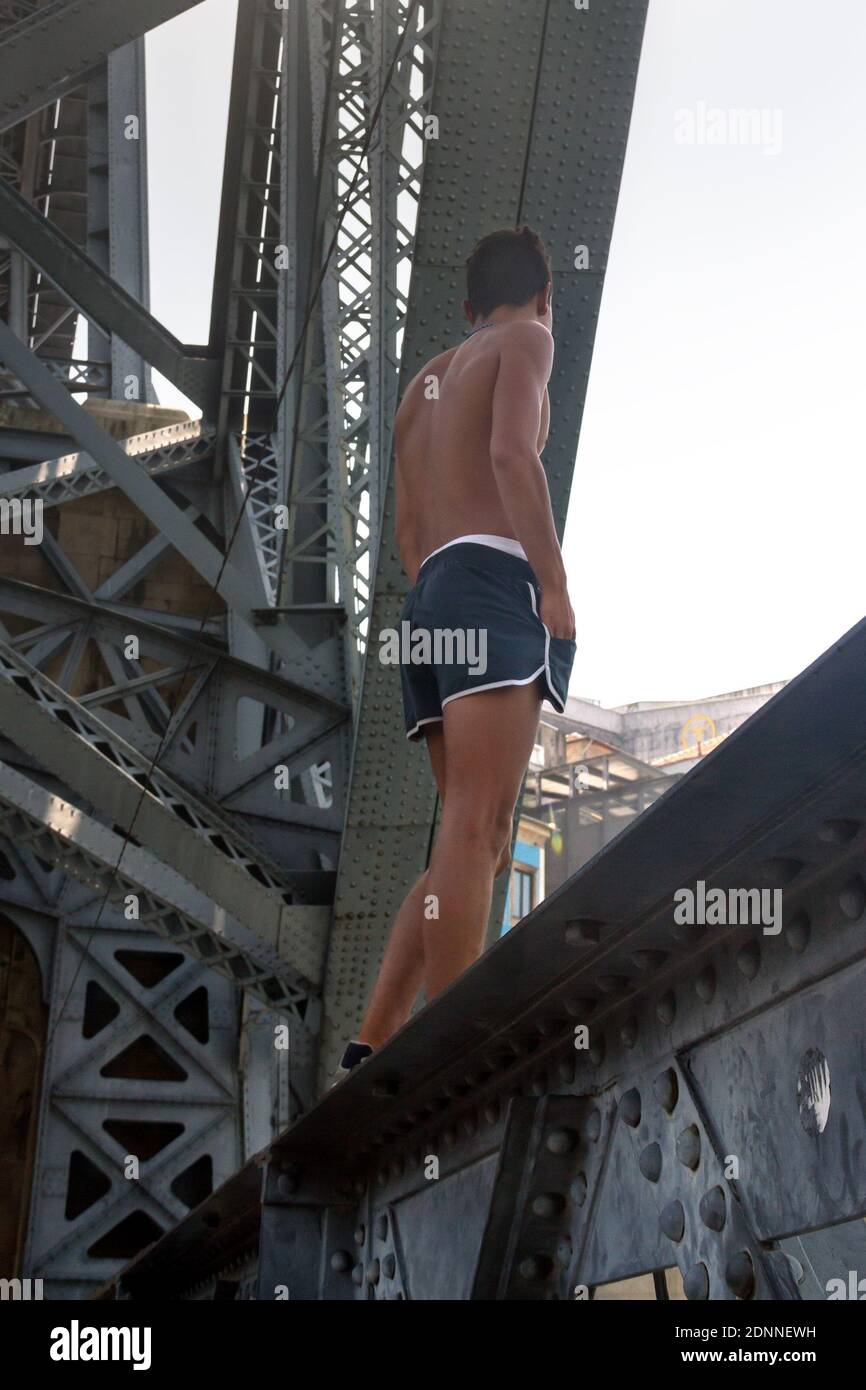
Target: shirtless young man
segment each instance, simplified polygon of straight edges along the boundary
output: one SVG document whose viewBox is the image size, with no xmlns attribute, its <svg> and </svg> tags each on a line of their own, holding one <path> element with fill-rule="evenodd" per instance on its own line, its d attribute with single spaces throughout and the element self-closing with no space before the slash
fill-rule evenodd
<svg viewBox="0 0 866 1390">
<path fill-rule="evenodd" d="M 548 436 L 550 409 L 547 390 L 553 359 L 550 263 L 539 237 L 526 228 L 493 232 L 478 243 L 467 263 L 467 298 L 462 307 L 473 330 L 466 341 L 434 357 L 409 384 L 396 417 L 397 516 L 396 537 L 403 567 L 413 585 L 401 615 L 413 631 L 484 633 L 487 663 L 403 664 L 402 675 L 407 737 L 425 740 L 442 805 L 441 821 L 429 865 L 400 908 L 359 1037 L 346 1048 L 337 1079 L 364 1060 L 406 1022 L 422 983 L 429 1001 L 474 962 L 482 951 L 495 876 L 509 870 L 513 812 L 537 731 L 541 702 L 546 697 L 562 712 L 575 651 L 575 623 L 540 454 Z M 437 899 L 438 915 L 428 920 L 424 905 Z"/>
</svg>

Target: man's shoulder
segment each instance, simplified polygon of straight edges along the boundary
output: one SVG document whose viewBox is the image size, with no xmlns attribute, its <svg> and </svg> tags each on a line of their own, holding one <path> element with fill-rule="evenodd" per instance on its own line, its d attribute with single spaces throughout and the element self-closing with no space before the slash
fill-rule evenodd
<svg viewBox="0 0 866 1390">
<path fill-rule="evenodd" d="M 500 344 L 504 346 L 513 346 L 521 351 L 530 351 L 540 356 L 552 353 L 554 345 L 553 335 L 546 325 L 537 320 L 527 319 L 519 319 L 500 325 Z"/>
</svg>

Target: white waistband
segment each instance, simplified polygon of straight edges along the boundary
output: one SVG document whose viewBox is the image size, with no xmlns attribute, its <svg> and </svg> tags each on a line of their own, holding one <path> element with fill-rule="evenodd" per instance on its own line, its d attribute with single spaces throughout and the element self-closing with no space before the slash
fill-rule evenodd
<svg viewBox="0 0 866 1390">
<path fill-rule="evenodd" d="M 454 545 L 465 543 L 480 544 L 515 556 L 524 560 L 528 559 L 524 549 L 519 542 L 513 539 L 489 534 L 471 534 L 458 537 L 439 547 L 428 555 L 422 562 L 422 566 L 435 555 Z"/>
</svg>

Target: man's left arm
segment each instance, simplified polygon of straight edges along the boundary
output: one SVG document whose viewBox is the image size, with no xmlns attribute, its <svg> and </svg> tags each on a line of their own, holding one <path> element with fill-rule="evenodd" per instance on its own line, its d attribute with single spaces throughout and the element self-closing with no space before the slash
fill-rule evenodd
<svg viewBox="0 0 866 1390">
<path fill-rule="evenodd" d="M 550 404 L 549 391 L 545 389 L 542 405 L 541 414 L 541 419 L 537 452 L 541 454 L 547 442 L 549 436 L 550 422 Z"/>
<path fill-rule="evenodd" d="M 399 456 L 395 459 L 396 489 L 395 539 L 402 567 L 413 586 L 416 580 L 422 557 L 420 552 L 417 523 L 411 511 L 400 467 Z"/>
</svg>

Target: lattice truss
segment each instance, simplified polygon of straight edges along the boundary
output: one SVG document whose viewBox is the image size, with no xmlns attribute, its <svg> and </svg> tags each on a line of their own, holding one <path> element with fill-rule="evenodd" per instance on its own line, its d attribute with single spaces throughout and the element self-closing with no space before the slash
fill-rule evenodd
<svg viewBox="0 0 866 1390">
<path fill-rule="evenodd" d="M 308 334 L 290 458 L 289 496 L 290 514 L 284 550 L 282 602 L 292 602 L 311 580 L 302 573 L 307 565 L 323 572 L 315 582 L 320 599 L 339 600 L 348 617 L 349 663 L 355 679 L 369 624 L 372 568 L 379 533 L 383 471 L 387 464 L 422 174 L 439 14 L 438 4 L 414 5 L 408 0 L 360 1 L 336 7 L 321 3 L 311 6 L 310 43 L 313 125 L 322 145 L 316 165 L 321 223 L 316 229 L 324 275 L 322 332 Z M 407 23 L 410 31 L 386 89 L 384 80 Z"/>
<path fill-rule="evenodd" d="M 17 189 L 23 197 L 82 248 L 86 246 L 87 153 L 87 89 L 80 89 L 0 134 L 0 167 L 3 179 Z M 82 393 L 108 395 L 110 383 L 106 364 L 75 353 L 78 313 L 69 298 L 26 259 L 26 254 L 6 243 L 0 254 L 0 311 L 55 375 Z M 0 373 L 0 402 L 33 403 L 25 386 L 6 369 Z"/>
<path fill-rule="evenodd" d="M 75 1032 L 81 994 L 107 932 L 155 932 L 219 976 L 257 1006 L 259 1019 L 288 1019 L 297 1068 L 291 1086 L 275 1065 L 266 1025 L 246 1049 L 253 1071 L 242 1088 L 244 1151 L 220 1150 L 223 1173 L 266 1137 L 269 1087 L 273 1122 L 283 1126 L 310 1099 L 330 909 L 346 803 L 350 722 L 364 644 L 413 248 L 438 17 L 437 4 L 333 0 L 280 10 L 269 0 L 240 0 L 210 337 L 206 348 L 184 347 L 148 312 L 144 33 L 199 0 L 133 0 L 122 15 L 106 0 L 0 3 L 0 506 L 4 527 L 0 588 L 0 801 L 7 902 L 36 914 L 84 907 L 88 936 L 76 943 L 74 913 L 53 967 L 51 1034 Z M 57 1213 L 48 1200 L 35 1203 L 29 1249 L 57 1286 L 92 1282 L 89 1217 L 58 1243 L 51 1232 Z M 197 406 L 202 419 L 168 418 L 153 405 L 150 370 L 155 367 Z M 64 1072 L 48 1058 L 40 1115 L 40 1155 L 53 1136 Z M 159 1225 L 178 1211 L 153 1179 L 145 1214 Z M 39 507 L 45 533 L 31 550 L 21 520 Z M 63 1101 L 82 1133 L 93 1096 Z M 131 113 L 141 120 L 141 137 L 130 145 L 118 132 Z M 411 26 L 386 91 L 385 72 L 407 23 Z M 121 915 L 131 896 L 138 904 L 134 928 Z M 124 1220 L 120 1195 L 104 1215 Z"/>
<path fill-rule="evenodd" d="M 52 1055 L 43 1077 L 38 1164 L 44 1164 L 65 1081 L 55 1039 L 75 1035 L 91 970 L 111 933 L 156 933 L 183 951 L 208 987 L 243 991 L 244 1015 L 289 1021 L 297 1070 L 290 1086 L 274 1065 L 272 1043 L 248 1048 L 253 1073 L 242 1089 L 244 1149 L 220 1148 L 223 1174 L 267 1137 L 268 1086 L 280 1126 L 310 1100 L 330 912 L 346 804 L 351 721 L 369 612 L 371 579 L 412 254 L 438 9 L 433 4 L 332 0 L 280 9 L 270 0 L 240 0 L 209 343 L 184 346 L 148 310 L 144 34 L 200 0 L 77 0 L 0 3 L 0 806 L 6 903 L 69 924 L 50 970 Z M 56 1202 L 35 1202 L 29 1248 L 58 1287 L 91 1283 L 89 1220 L 55 1241 Z M 183 419 L 155 404 L 150 369 L 172 381 L 202 418 Z M 145 1210 L 160 1227 L 180 1210 L 153 1177 Z M 386 68 L 410 15 L 412 28 L 373 131 Z M 98 1092 L 62 1102 L 83 1133 Z M 44 532 L 32 547 L 25 522 L 38 511 Z M 134 926 L 122 918 L 128 898 L 138 901 Z M 131 115 L 141 127 L 133 141 L 122 134 Z"/>
</svg>

